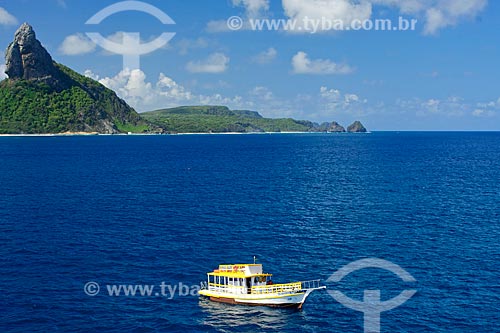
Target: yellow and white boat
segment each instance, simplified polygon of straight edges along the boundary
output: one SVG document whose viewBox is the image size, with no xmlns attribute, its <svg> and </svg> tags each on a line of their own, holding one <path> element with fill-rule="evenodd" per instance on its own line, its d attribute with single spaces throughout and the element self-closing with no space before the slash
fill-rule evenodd
<svg viewBox="0 0 500 333">
<path fill-rule="evenodd" d="M 212 301 L 236 304 L 259 306 L 282 307 L 294 307 L 301 309 L 308 295 L 315 290 L 326 289 L 326 287 L 320 285 L 320 280 L 316 280 L 300 282 L 295 282 L 283 284 L 274 284 L 271 279 L 273 274 L 263 273 L 262 264 L 223 264 L 211 272 L 207 273 L 208 281 L 199 292 L 200 295 L 207 297 Z"/>
</svg>

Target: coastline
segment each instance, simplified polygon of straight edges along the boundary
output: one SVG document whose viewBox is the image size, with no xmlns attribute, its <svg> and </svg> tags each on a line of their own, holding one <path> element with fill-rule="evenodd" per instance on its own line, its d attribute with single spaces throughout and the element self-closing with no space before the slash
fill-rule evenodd
<svg viewBox="0 0 500 333">
<path fill-rule="evenodd" d="M 48 133 L 28 134 L 0 134 L 0 137 L 43 137 L 62 136 L 89 136 L 102 135 L 106 135 L 104 134 L 100 134 L 97 132 L 64 132 L 62 133 Z"/>
<path fill-rule="evenodd" d="M 164 134 L 152 133 L 128 133 L 108 134 L 104 134 L 96 132 L 74 132 L 52 133 L 26 134 L 0 134 L 0 137 L 44 137 L 77 136 L 149 136 L 170 135 L 174 136 L 193 135 L 271 135 L 304 134 L 338 134 L 342 135 L 349 134 L 371 134 L 372 132 L 359 133 L 353 132 L 311 132 L 289 131 L 284 131 L 282 132 L 193 132 L 171 133 Z"/>
</svg>

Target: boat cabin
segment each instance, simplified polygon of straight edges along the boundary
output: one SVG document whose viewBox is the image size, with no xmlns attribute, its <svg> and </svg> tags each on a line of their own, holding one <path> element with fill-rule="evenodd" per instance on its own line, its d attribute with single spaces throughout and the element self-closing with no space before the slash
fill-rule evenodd
<svg viewBox="0 0 500 333">
<path fill-rule="evenodd" d="M 215 291 L 232 294 L 251 294 L 252 292 L 273 284 L 271 278 L 272 274 L 263 273 L 262 264 L 223 264 L 213 271 L 208 273 L 208 289 Z"/>
</svg>

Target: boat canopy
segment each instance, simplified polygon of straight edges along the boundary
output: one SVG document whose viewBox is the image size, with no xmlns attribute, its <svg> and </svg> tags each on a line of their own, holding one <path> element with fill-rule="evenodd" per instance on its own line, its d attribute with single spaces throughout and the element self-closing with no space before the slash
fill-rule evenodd
<svg viewBox="0 0 500 333">
<path fill-rule="evenodd" d="M 262 269 L 262 264 L 222 264 L 216 269 L 212 272 L 208 273 L 208 275 L 234 277 L 240 278 L 256 276 L 272 276 L 272 274 L 264 273 Z"/>
</svg>

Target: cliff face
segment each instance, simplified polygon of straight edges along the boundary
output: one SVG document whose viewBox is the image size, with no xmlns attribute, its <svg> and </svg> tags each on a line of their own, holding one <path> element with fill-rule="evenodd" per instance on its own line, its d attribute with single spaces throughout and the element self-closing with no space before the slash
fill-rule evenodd
<svg viewBox="0 0 500 333">
<path fill-rule="evenodd" d="M 161 128 L 152 125 L 143 119 L 129 106 L 112 91 L 94 80 L 83 76 L 60 64 L 53 61 L 51 56 L 37 39 L 33 28 L 25 22 L 16 32 L 13 41 L 9 45 L 6 51 L 6 74 L 10 77 L 0 82 L 0 133 L 45 133 L 74 132 L 96 132 L 106 134 L 112 134 L 126 132 L 162 132 Z"/>
<path fill-rule="evenodd" d="M 24 23 L 15 33 L 14 41 L 10 43 L 5 53 L 6 63 L 6 73 L 10 79 L 38 80 L 53 83 L 57 72 L 50 55 L 36 38 L 36 34 L 30 25 Z"/>
</svg>

